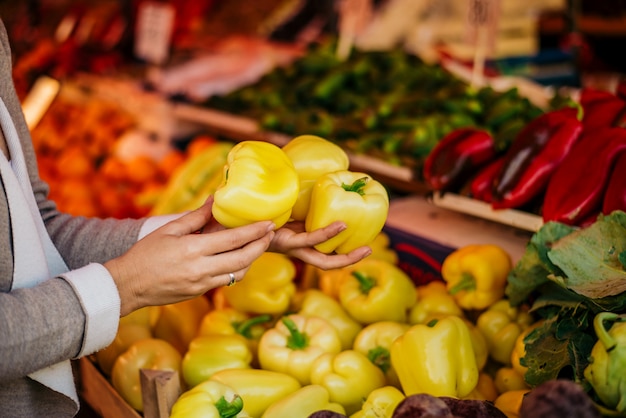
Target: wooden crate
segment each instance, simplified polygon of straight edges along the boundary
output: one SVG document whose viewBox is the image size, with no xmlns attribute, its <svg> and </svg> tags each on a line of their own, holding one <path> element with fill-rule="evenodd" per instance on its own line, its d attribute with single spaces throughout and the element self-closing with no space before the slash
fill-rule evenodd
<svg viewBox="0 0 626 418">
<path fill-rule="evenodd" d="M 88 358 L 81 358 L 79 364 L 80 386 L 79 384 L 80 395 L 94 411 L 104 418 L 168 418 L 171 407 L 181 393 L 180 381 L 177 373 L 168 371 L 150 370 L 141 370 L 141 381 L 144 410 L 142 415 L 129 405 L 115 389 L 107 379 Z"/>
</svg>

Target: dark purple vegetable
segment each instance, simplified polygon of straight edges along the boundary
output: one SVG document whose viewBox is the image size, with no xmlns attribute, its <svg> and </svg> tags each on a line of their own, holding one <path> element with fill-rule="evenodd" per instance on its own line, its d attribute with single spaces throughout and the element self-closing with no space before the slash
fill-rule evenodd
<svg viewBox="0 0 626 418">
<path fill-rule="evenodd" d="M 480 400 L 460 399 L 449 397 L 440 397 L 448 406 L 455 417 L 472 418 L 507 418 L 507 416 L 490 402 Z"/>
<path fill-rule="evenodd" d="M 447 404 L 441 398 L 426 394 L 414 394 L 409 396 L 408 396 L 400 402 L 394 411 L 392 418 L 455 418 Z"/>
<path fill-rule="evenodd" d="M 555 418 L 559 417 L 576 418 L 600 418 L 601 414 L 581 385 L 571 380 L 560 379 L 556 380 L 549 380 L 534 388 L 525 396 L 522 402 L 519 413 L 519 418 Z"/>
<path fill-rule="evenodd" d="M 343 414 L 336 412 L 327 410 L 323 410 L 321 411 L 317 411 L 311 414 L 308 418 L 347 418 L 347 416 Z"/>
</svg>

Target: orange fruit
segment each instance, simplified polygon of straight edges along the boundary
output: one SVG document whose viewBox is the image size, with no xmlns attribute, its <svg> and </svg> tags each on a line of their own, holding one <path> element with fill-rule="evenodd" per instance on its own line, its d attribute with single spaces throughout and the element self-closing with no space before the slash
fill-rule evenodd
<svg viewBox="0 0 626 418">
<path fill-rule="evenodd" d="M 198 154 L 204 150 L 218 142 L 217 138 L 207 135 L 200 135 L 191 140 L 191 142 L 187 145 L 186 152 L 189 158 L 190 158 Z"/>
<path fill-rule="evenodd" d="M 127 170 L 126 164 L 119 159 L 115 157 L 107 157 L 103 162 L 99 168 L 99 174 L 108 181 L 124 181 L 127 177 L 126 168 Z"/>
<path fill-rule="evenodd" d="M 56 171 L 60 176 L 65 178 L 70 177 L 78 177 L 91 176 L 95 170 L 95 166 L 94 162 L 86 152 L 80 146 L 70 146 L 62 151 L 57 160 Z"/>
<path fill-rule="evenodd" d="M 177 150 L 172 150 L 165 155 L 158 164 L 159 170 L 162 177 L 164 181 L 167 181 L 178 168 L 186 161 L 183 153 Z"/>
<path fill-rule="evenodd" d="M 130 160 L 125 162 L 126 170 L 126 176 L 128 180 L 136 184 L 144 184 L 156 178 L 159 171 L 157 164 L 152 158 L 145 156 L 138 156 Z"/>
</svg>

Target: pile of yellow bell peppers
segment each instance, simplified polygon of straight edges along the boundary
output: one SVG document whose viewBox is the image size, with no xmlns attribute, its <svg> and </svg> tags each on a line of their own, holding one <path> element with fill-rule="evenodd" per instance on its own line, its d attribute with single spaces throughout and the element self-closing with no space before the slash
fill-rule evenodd
<svg viewBox="0 0 626 418">
<path fill-rule="evenodd" d="M 504 251 L 491 245 L 475 245 L 453 251 L 443 262 L 442 279 L 417 287 L 399 266 L 387 236 L 382 231 L 375 239 L 371 256 L 354 265 L 336 270 L 307 272 L 298 277 L 292 260 L 282 255 L 267 252 L 257 260 L 237 286 L 225 287 L 196 299 L 167 306 L 145 308 L 121 319 L 117 340 L 106 349 L 96 354 L 95 359 L 114 386 L 133 408 L 142 411 L 141 393 L 137 377 L 140 368 L 157 368 L 179 372 L 182 393 L 171 410 L 171 417 L 211 417 L 306 418 L 315 411 L 330 410 L 352 418 L 376 417 L 391 418 L 395 408 L 407 395 L 419 394 L 491 401 L 510 418 L 515 418 L 524 395 L 532 389 L 524 381 L 524 338 L 538 324 L 527 310 L 510 306 L 502 291 L 510 260 Z"/>
</svg>

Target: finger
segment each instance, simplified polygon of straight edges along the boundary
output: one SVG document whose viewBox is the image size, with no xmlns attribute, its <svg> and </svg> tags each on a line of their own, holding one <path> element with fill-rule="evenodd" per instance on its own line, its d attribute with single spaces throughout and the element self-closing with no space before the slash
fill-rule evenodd
<svg viewBox="0 0 626 418">
<path fill-rule="evenodd" d="M 197 209 L 192 211 L 169 223 L 163 226 L 162 229 L 165 233 L 180 236 L 193 233 L 201 229 L 209 222 L 212 217 L 212 200 Z"/>
<path fill-rule="evenodd" d="M 274 232 L 272 231 L 265 236 L 257 240 L 250 242 L 239 248 L 231 251 L 225 252 L 209 257 L 205 257 L 202 261 L 203 265 L 202 268 L 213 272 L 212 276 L 220 276 L 221 283 L 228 283 L 230 280 L 229 273 L 235 273 L 236 279 L 240 280 L 253 262 L 265 252 L 268 248 Z"/>
<path fill-rule="evenodd" d="M 231 251 L 242 247 L 251 242 L 264 238 L 268 238 L 269 233 L 273 238 L 273 231 L 275 227 L 274 223 L 270 221 L 264 221 L 240 227 L 225 229 L 206 234 L 197 234 L 190 237 L 195 240 L 195 245 L 202 249 L 203 252 L 208 255 Z"/>
<path fill-rule="evenodd" d="M 300 233 L 290 237 L 290 245 L 297 247 L 311 247 L 326 241 L 335 236 L 346 229 L 347 227 L 345 223 L 340 221 L 336 221 L 325 227 L 306 233 Z"/>
<path fill-rule="evenodd" d="M 332 269 L 341 268 L 354 264 L 370 255 L 372 251 L 370 247 L 364 246 L 356 249 L 346 254 L 325 254 L 310 248 L 305 248 L 294 251 L 294 256 L 305 262 L 313 265 L 324 270 L 328 270 Z"/>
</svg>

